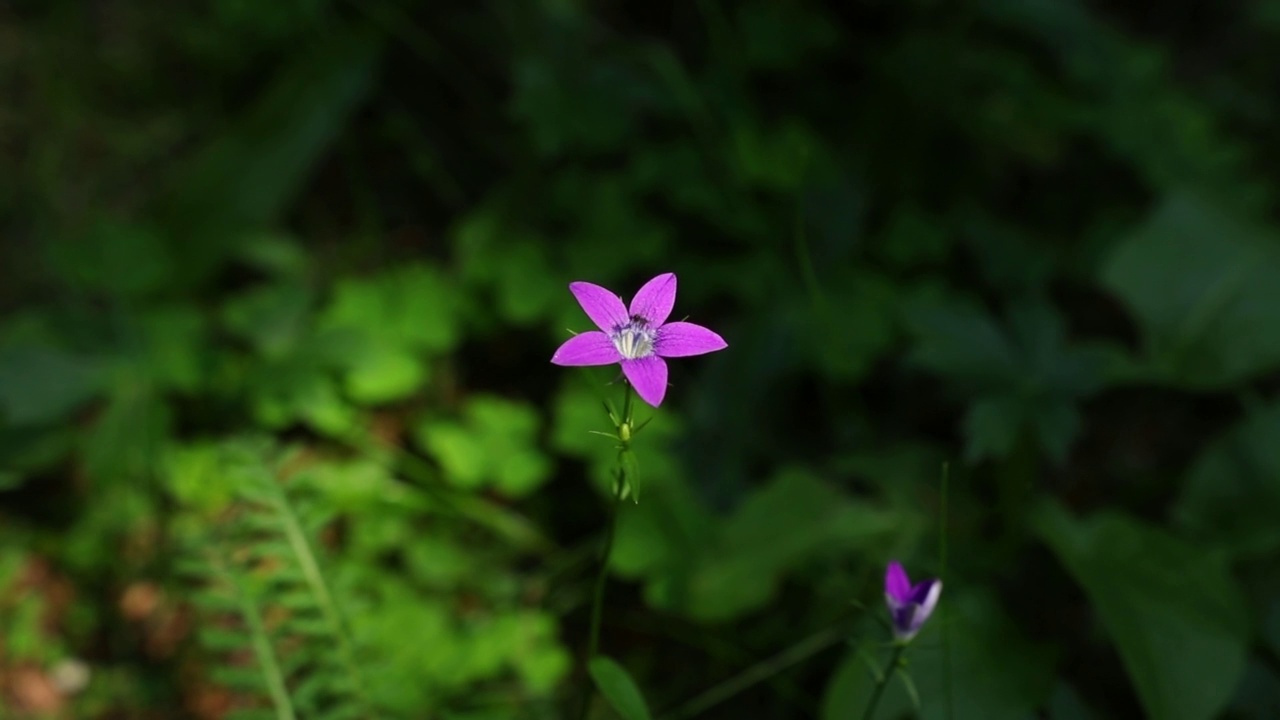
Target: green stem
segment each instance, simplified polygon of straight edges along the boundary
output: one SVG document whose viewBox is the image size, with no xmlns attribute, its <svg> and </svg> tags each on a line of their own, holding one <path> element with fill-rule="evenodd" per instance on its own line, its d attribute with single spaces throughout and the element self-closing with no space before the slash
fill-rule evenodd
<svg viewBox="0 0 1280 720">
<path fill-rule="evenodd" d="M 597 573 L 594 582 L 586 660 L 588 663 L 598 654 L 600 629 L 602 621 L 604 597 L 610 559 L 614 541 L 622 491 L 627 482 L 626 465 L 622 461 L 623 454 L 628 450 L 632 423 L 633 389 L 628 384 L 624 401 L 623 416 L 621 422 L 627 429 L 618 428 L 620 442 L 619 459 L 613 485 L 610 489 L 611 497 L 605 535 L 601 551 Z M 589 678 L 585 684 L 580 708 L 579 717 L 583 720 L 587 719 L 592 695 L 592 685 Z"/>
<path fill-rule="evenodd" d="M 944 581 L 947 577 L 947 523 L 949 484 L 949 463 L 944 462 L 942 470 L 939 524 L 939 554 L 940 562 L 939 579 Z M 951 645 L 950 622 L 944 622 L 942 626 L 943 635 L 944 691 L 946 702 L 946 717 L 950 720 L 953 716 L 953 697 L 951 655 Z"/>
<path fill-rule="evenodd" d="M 899 669 L 901 657 L 906 647 L 905 643 L 896 643 L 886 670 L 878 678 L 871 697 L 863 716 L 863 720 L 872 720 L 884 690 L 891 678 Z"/>
<path fill-rule="evenodd" d="M 616 530 L 619 501 L 619 493 L 615 491 L 611 503 L 605 536 L 601 551 L 598 570 L 594 584 L 587 660 L 589 660 L 598 654 L 600 628 L 602 616 L 603 602 L 607 577 L 607 572 Z"/>
<path fill-rule="evenodd" d="M 829 628 L 814 634 L 772 657 L 755 664 L 738 675 L 711 688 L 690 700 L 674 711 L 664 716 L 662 720 L 683 720 L 694 717 L 759 683 L 820 652 L 841 642 L 847 634 L 847 629 L 841 626 Z"/>
</svg>

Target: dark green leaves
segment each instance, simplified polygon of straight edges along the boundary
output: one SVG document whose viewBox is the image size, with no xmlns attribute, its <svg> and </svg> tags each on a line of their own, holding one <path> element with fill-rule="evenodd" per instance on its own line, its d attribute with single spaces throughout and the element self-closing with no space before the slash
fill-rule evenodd
<svg viewBox="0 0 1280 720">
<path fill-rule="evenodd" d="M 917 692 L 920 717 L 924 720 L 1020 720 L 1031 715 L 1049 695 L 1053 677 L 1052 653 L 1046 648 L 1023 637 L 991 594 L 945 589 L 937 613 L 906 652 L 906 674 Z M 827 687 L 822 716 L 826 720 L 861 718 L 875 683 L 870 663 L 881 673 L 889 652 L 879 646 L 877 630 L 859 637 L 858 646 L 845 657 Z M 897 718 L 911 712 L 916 703 L 902 677 L 891 679 L 874 717 L 882 719 Z"/>
<path fill-rule="evenodd" d="M 234 125 L 196 151 L 160 209 L 168 231 L 182 242 L 182 263 L 175 266 L 185 277 L 201 277 L 221 261 L 226 250 L 237 243 L 228 243 L 226 236 L 254 231 L 278 219 L 294 199 L 343 126 L 370 89 L 380 43 L 359 30 L 332 34 L 311 48 L 301 48 L 288 65 L 278 73 L 266 91 Z"/>
<path fill-rule="evenodd" d="M 1232 695 L 1244 669 L 1248 631 L 1244 598 L 1221 559 L 1211 552 L 1117 513 L 1100 513 L 1087 520 L 1075 520 L 1056 505 L 1043 505 L 1036 517 L 1041 536 L 1080 585 L 1114 641 L 1148 716 L 1156 720 L 1207 720 L 1214 717 Z"/>
<path fill-rule="evenodd" d="M 916 364 L 949 379 L 958 390 L 975 397 L 965 416 L 966 456 L 971 460 L 1007 457 L 1022 437 L 1033 439 L 1051 460 L 1063 461 L 1080 426 L 1077 403 L 1103 387 L 1115 363 L 1115 355 L 1103 346 L 1068 342 L 1064 320 L 1053 307 L 1041 301 L 1024 301 L 1012 306 L 1004 326 L 970 301 L 929 293 L 919 298 L 908 310 L 907 322 L 917 341 L 912 358 Z"/>
<path fill-rule="evenodd" d="M 1134 233 L 1115 248 L 1103 269 L 1102 281 L 1123 300 L 1141 328 L 1146 359 L 1155 378 L 1180 385 L 1207 389 L 1247 380 L 1280 364 L 1280 288 L 1275 275 L 1280 263 L 1280 245 L 1273 234 L 1240 219 L 1202 197 L 1186 193 L 1171 194 Z"/>
<path fill-rule="evenodd" d="M 59 420 L 99 394 L 104 386 L 103 368 L 100 363 L 47 345 L 24 344 L 0 348 L 0 411 L 7 422 L 15 425 L 44 423 Z"/>
<path fill-rule="evenodd" d="M 1198 537 L 1216 539 L 1237 552 L 1260 555 L 1273 551 L 1280 543 L 1280 448 L 1280 405 L 1272 404 L 1250 414 L 1223 436 L 1210 444 L 1192 466 L 1173 514 L 1176 522 Z"/>
</svg>

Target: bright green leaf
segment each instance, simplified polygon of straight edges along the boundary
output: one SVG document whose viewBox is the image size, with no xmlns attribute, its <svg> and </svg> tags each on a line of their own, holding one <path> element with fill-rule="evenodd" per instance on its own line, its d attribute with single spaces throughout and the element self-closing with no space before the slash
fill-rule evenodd
<svg viewBox="0 0 1280 720">
<path fill-rule="evenodd" d="M 475 396 L 466 406 L 463 420 L 427 420 L 418 427 L 416 434 L 418 441 L 442 466 L 448 479 L 462 487 L 473 488 L 492 485 L 508 496 L 523 496 L 534 490 L 550 476 L 551 462 L 537 446 L 536 437 L 539 424 L 537 413 L 530 406 L 495 397 Z"/>
<path fill-rule="evenodd" d="M 387 343 L 374 342 L 365 345 L 356 353 L 358 357 L 344 375 L 346 393 L 353 401 L 363 404 L 377 404 L 400 400 L 408 397 L 421 387 L 426 378 L 426 367 L 423 361 L 414 355 Z"/>
<path fill-rule="evenodd" d="M 437 268 L 424 264 L 410 264 L 373 277 L 345 279 L 338 283 L 331 303 L 323 314 L 321 329 L 344 328 L 360 331 L 369 336 L 409 350 L 436 352 L 448 350 L 456 343 L 457 335 L 456 291 L 446 276 Z"/>
</svg>

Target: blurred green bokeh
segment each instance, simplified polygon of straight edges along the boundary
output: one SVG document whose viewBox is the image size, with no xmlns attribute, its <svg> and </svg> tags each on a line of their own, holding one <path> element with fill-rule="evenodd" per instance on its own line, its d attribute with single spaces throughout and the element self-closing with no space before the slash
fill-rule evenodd
<svg viewBox="0 0 1280 720">
<path fill-rule="evenodd" d="M 567 333 L 591 328 L 565 286 L 584 279 L 628 295 L 660 271 L 680 276 L 676 312 L 723 334 L 727 351 L 672 362 L 669 398 L 634 444 L 644 492 L 621 509 L 605 615 L 600 673 L 632 703 L 629 673 L 657 718 L 861 718 L 874 681 L 864 660 L 885 658 L 881 576 L 889 558 L 946 581 L 939 610 L 909 652 L 911 685 L 891 683 L 877 718 L 1266 720 L 1280 711 L 1280 4 L 1047 0 L 593 2 L 589 0 L 200 0 L 193 2 L 18 0 L 0 9 L 0 719 L 422 718 L 452 720 L 573 718 L 584 682 L 588 607 L 614 453 L 601 400 L 620 397 L 616 369 L 566 370 L 547 361 Z M 598 697 L 591 718 L 616 717 Z"/>
</svg>

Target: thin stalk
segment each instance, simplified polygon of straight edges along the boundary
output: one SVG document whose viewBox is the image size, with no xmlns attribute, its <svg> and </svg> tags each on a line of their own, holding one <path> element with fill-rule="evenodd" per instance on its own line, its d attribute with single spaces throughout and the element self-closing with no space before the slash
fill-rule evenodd
<svg viewBox="0 0 1280 720">
<path fill-rule="evenodd" d="M 939 553 L 940 563 L 939 578 L 945 582 L 947 575 L 947 523 L 949 480 L 949 463 L 943 462 L 940 497 L 939 532 Z M 953 695 L 951 657 L 951 644 L 950 621 L 944 621 L 942 625 L 943 642 L 944 690 L 946 701 L 946 715 L 949 720 L 953 717 L 953 706 L 952 701 Z M 943 611 L 949 616 L 949 610 Z"/>
<path fill-rule="evenodd" d="M 675 710 L 663 716 L 663 720 L 685 720 L 696 716 L 761 682 L 818 653 L 841 642 L 847 633 L 845 627 L 832 627 L 818 632 L 775 655 L 752 666 L 736 676 L 714 686 L 685 703 Z"/>
<path fill-rule="evenodd" d="M 627 483 L 627 472 L 622 457 L 629 448 L 632 426 L 633 388 L 627 385 L 620 427 L 616 428 L 620 444 L 614 485 L 610 488 L 611 496 L 604 540 L 601 549 L 597 573 L 594 582 L 586 659 L 588 663 L 598 654 L 600 630 L 602 620 L 604 599 L 609 563 L 613 547 L 622 492 Z M 584 686 L 579 715 L 582 720 L 587 719 L 592 695 L 592 684 L 589 678 Z"/>
<path fill-rule="evenodd" d="M 607 572 L 616 530 L 619 501 L 619 492 L 614 492 L 610 507 L 605 536 L 600 555 L 598 571 L 594 582 L 588 650 L 587 658 L 589 660 L 598 654 L 600 628 L 602 617 L 603 602 L 607 577 Z"/>
<path fill-rule="evenodd" d="M 882 696 L 884 690 L 892 676 L 898 671 L 902 655 L 906 647 L 905 643 L 896 643 L 887 668 L 878 678 L 873 692 L 863 716 L 863 720 L 871 720 Z"/>
</svg>

